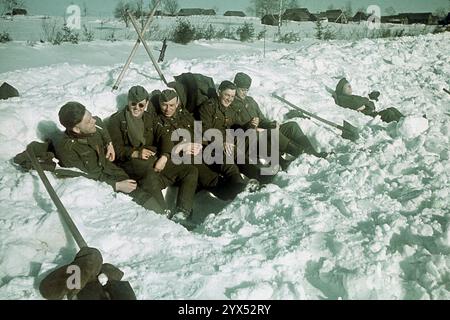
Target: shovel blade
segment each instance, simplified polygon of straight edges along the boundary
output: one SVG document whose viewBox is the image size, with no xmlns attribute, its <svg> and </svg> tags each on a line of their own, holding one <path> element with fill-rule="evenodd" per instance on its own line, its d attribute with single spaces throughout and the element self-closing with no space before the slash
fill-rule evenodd
<svg viewBox="0 0 450 320">
<path fill-rule="evenodd" d="M 40 293 L 45 299 L 54 300 L 62 300 L 66 295 L 70 298 L 77 294 L 85 285 L 96 278 L 102 267 L 102 262 L 103 260 L 100 252 L 96 248 L 83 247 L 77 254 L 74 260 L 69 264 L 60 267 L 50 273 L 40 282 L 39 289 Z M 80 283 L 80 287 L 78 288 L 69 289 L 68 284 L 69 277 L 76 274 L 75 270 L 79 270 Z M 77 267 L 77 269 L 69 269 L 69 267 Z"/>
<path fill-rule="evenodd" d="M 342 137 L 345 139 L 352 140 L 350 141 L 355 141 L 359 139 L 359 133 L 357 128 L 352 125 L 348 122 L 344 120 L 342 130 Z"/>
</svg>

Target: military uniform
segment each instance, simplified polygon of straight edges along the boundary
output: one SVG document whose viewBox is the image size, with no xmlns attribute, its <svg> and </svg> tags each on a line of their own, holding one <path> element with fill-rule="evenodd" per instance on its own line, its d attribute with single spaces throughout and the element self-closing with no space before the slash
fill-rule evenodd
<svg viewBox="0 0 450 320">
<path fill-rule="evenodd" d="M 197 115 L 198 119 L 202 121 L 203 132 L 210 129 L 216 129 L 220 131 L 225 139 L 226 135 L 226 130 L 240 126 L 240 122 L 235 109 L 230 106 L 228 108 L 221 105 L 218 98 L 211 98 L 200 106 Z M 256 179 L 261 182 L 266 183 L 272 182 L 273 176 L 264 176 L 260 174 L 260 165 L 249 163 L 249 151 L 250 147 L 246 138 L 246 145 L 245 149 L 246 157 L 246 164 L 238 164 L 239 170 L 248 177 Z"/>
<path fill-rule="evenodd" d="M 309 140 L 298 125 L 296 122 L 288 122 L 287 123 L 281 124 L 279 130 L 279 148 L 280 154 L 284 153 L 288 153 L 294 156 L 297 156 L 304 152 L 321 156 L 314 149 Z M 247 129 L 251 128 L 251 120 L 256 117 L 259 117 L 259 128 L 266 129 L 274 129 L 276 126 L 276 122 L 268 119 L 264 116 L 255 100 L 251 97 L 247 95 L 245 99 L 242 99 L 236 96 L 231 106 L 235 113 L 236 114 L 237 122 L 242 128 Z"/>
<path fill-rule="evenodd" d="M 104 128 L 100 119 L 96 117 L 97 130 L 94 134 L 85 136 L 77 135 L 71 131 L 67 131 L 60 137 L 53 142 L 56 156 L 60 161 L 61 166 L 66 167 L 77 168 L 84 172 L 86 177 L 103 182 L 105 182 L 112 186 L 115 191 L 115 187 L 116 183 L 130 178 L 125 171 L 106 159 L 105 149 L 111 141 L 108 131 Z M 129 194 L 138 204 L 143 205 L 153 196 L 148 191 L 146 180 L 138 181 L 138 188 Z"/>
<path fill-rule="evenodd" d="M 177 210 L 187 213 L 192 211 L 194 194 L 196 190 L 198 176 L 198 172 L 196 168 L 188 165 L 176 165 L 170 160 L 170 156 L 173 144 L 158 118 L 147 112 L 143 114 L 145 144 L 138 147 L 134 147 L 130 139 L 128 124 L 126 118 L 127 107 L 125 110 L 117 112 L 111 116 L 108 126 L 116 152 L 116 162 L 120 166 L 133 178 L 140 179 L 144 178 L 150 181 L 152 190 L 160 202 L 165 202 L 160 190 L 176 183 L 179 187 L 177 205 Z M 156 160 L 164 154 L 169 159 L 163 171 L 159 174 L 155 172 L 153 168 Z M 147 160 L 132 158 L 132 154 L 136 151 L 141 152 L 144 148 L 155 152 L 157 156 L 151 156 Z"/>
<path fill-rule="evenodd" d="M 344 108 L 348 108 L 353 110 L 357 110 L 363 107 L 363 110 L 359 111 L 366 115 L 373 117 L 380 116 L 383 121 L 389 123 L 389 122 L 398 121 L 405 116 L 401 112 L 393 107 L 388 108 L 378 112 L 375 109 L 375 103 L 369 99 L 378 100 L 379 92 L 372 92 L 369 96 L 369 98 L 355 95 L 348 95 L 344 93 L 344 86 L 349 83 L 344 77 L 339 82 L 333 95 L 336 104 Z"/>
<path fill-rule="evenodd" d="M 209 190 L 221 198 L 229 199 L 233 198 L 241 191 L 245 188 L 245 183 L 240 174 L 239 169 L 235 164 L 216 164 L 208 166 L 203 163 L 201 164 L 193 164 L 198 170 L 199 176 L 198 180 L 200 189 L 201 188 Z M 194 117 L 188 112 L 180 108 L 176 112 L 172 117 L 167 117 L 160 113 L 159 116 L 164 129 L 170 137 L 176 129 L 185 129 L 189 131 L 191 135 L 191 142 L 193 142 L 194 134 Z"/>
</svg>

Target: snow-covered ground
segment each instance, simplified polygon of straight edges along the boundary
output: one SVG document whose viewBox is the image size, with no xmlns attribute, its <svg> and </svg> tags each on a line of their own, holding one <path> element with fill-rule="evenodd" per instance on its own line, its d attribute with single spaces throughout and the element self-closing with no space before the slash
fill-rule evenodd
<svg viewBox="0 0 450 320">
<path fill-rule="evenodd" d="M 279 38 L 278 27 L 261 24 L 261 19 L 254 17 L 195 16 L 187 17 L 154 17 L 146 37 L 152 40 L 162 40 L 166 38 L 170 39 L 179 21 L 187 21 L 198 31 L 205 31 L 211 26 L 215 32 L 223 31 L 239 39 L 236 30 L 245 23 L 253 26 L 255 32 L 254 37 L 262 37 L 261 32 L 265 33 L 266 40 L 275 40 Z M 414 36 L 433 32 L 437 26 L 428 26 L 420 24 L 409 25 L 381 24 L 377 30 L 369 30 L 364 21 L 346 24 L 323 22 L 323 28 L 333 33 L 333 38 L 342 40 L 368 38 L 378 38 L 389 30 L 391 35 L 401 32 L 405 35 Z M 13 20 L 0 18 L 0 32 L 5 31 L 9 33 L 13 40 L 34 42 L 42 40 L 48 41 L 47 36 L 49 32 L 44 32 L 44 24 L 48 30 L 55 26 L 57 31 L 63 27 L 64 17 L 34 16 L 16 16 Z M 81 26 L 85 26 L 87 30 L 93 33 L 94 40 L 105 40 L 113 38 L 117 40 L 126 39 L 136 39 L 135 28 L 130 24 L 127 28 L 124 22 L 110 17 L 81 17 Z M 294 34 L 297 39 L 315 39 L 317 31 L 315 22 L 282 21 L 281 35 Z M 74 30 L 80 34 L 80 39 L 84 39 L 83 30 Z"/>
<path fill-rule="evenodd" d="M 355 144 L 340 137 L 337 133 L 310 120 L 297 120 L 318 150 L 335 151 L 327 160 L 304 154 L 294 162 L 286 173 L 280 173 L 273 183 L 257 193 L 244 193 L 226 206 L 200 193 L 195 210 L 213 212 L 194 232 L 134 204 L 126 195 L 113 193 L 108 185 L 81 178 L 60 180 L 48 173 L 51 182 L 89 244 L 100 249 L 105 260 L 122 268 L 140 299 L 450 299 L 450 149 L 450 96 L 441 90 L 450 87 L 450 33 L 435 35 L 375 40 L 318 42 L 314 40 L 285 45 L 268 42 L 264 58 L 262 41 L 247 44 L 234 41 L 199 41 L 183 46 L 170 43 L 162 71 L 168 79 L 185 71 L 207 74 L 218 83 L 243 70 L 253 77 L 252 94 L 270 118 L 281 120 L 288 108 L 270 96 L 272 91 L 327 119 L 341 124 L 344 119 L 361 129 L 361 139 Z M 70 100 L 81 101 L 95 114 L 105 118 L 117 110 L 130 86 L 140 84 L 150 90 L 164 88 L 142 48 L 117 92 L 112 93 L 111 88 L 134 41 L 113 42 L 95 41 L 87 44 L 54 46 L 42 44 L 31 47 L 22 42 L 0 44 L 0 80 L 15 85 L 22 97 L 0 102 L 0 169 L 2 173 L 0 188 L 0 299 L 41 299 L 37 287 L 43 271 L 72 260 L 77 248 L 62 226 L 57 212 L 36 173 L 21 173 L 9 160 L 31 141 L 44 138 L 59 125 L 57 115 L 60 106 Z M 324 87 L 334 87 L 343 75 L 351 82 L 355 93 L 365 95 L 374 89 L 381 92 L 378 110 L 394 106 L 408 117 L 400 123 L 386 124 L 353 111 L 337 107 Z"/>
</svg>

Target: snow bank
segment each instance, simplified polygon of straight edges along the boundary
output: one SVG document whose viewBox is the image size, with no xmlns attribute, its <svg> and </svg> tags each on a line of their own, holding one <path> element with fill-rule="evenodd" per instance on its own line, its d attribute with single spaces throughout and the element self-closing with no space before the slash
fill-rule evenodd
<svg viewBox="0 0 450 320">
<path fill-rule="evenodd" d="M 406 117 L 399 122 L 398 130 L 400 135 L 404 137 L 406 139 L 413 139 L 417 137 L 423 133 L 427 130 L 428 130 L 428 121 L 426 118 L 422 117 L 416 118 L 418 117 Z"/>
</svg>

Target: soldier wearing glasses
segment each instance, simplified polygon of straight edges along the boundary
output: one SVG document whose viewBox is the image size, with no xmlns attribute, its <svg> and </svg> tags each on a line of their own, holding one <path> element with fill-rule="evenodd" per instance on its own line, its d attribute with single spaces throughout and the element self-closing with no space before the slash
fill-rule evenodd
<svg viewBox="0 0 450 320">
<path fill-rule="evenodd" d="M 157 117 L 152 113 L 146 111 L 150 104 L 148 92 L 142 86 L 133 86 L 128 93 L 128 103 L 124 110 L 119 111 L 111 116 L 108 127 L 116 153 L 116 163 L 126 171 L 131 178 L 138 179 L 146 178 L 154 182 L 154 195 L 160 202 L 164 203 L 164 199 L 160 190 L 176 183 L 179 187 L 176 212 L 180 213 L 186 219 L 191 215 L 198 177 L 198 172 L 195 167 L 187 165 L 174 165 L 170 159 L 173 143 Z"/>
</svg>

